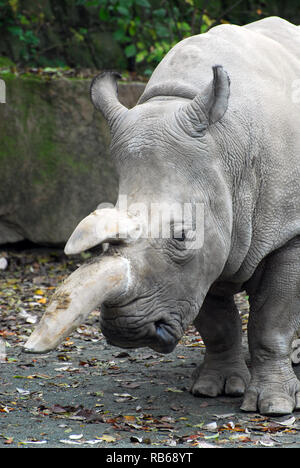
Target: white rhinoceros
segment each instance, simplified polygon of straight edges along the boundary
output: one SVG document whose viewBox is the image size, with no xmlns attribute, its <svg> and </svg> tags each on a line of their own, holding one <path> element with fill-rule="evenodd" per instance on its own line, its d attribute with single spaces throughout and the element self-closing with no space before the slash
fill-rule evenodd
<svg viewBox="0 0 300 468">
<path fill-rule="evenodd" d="M 291 345 L 300 318 L 300 28 L 274 16 L 245 26 L 221 25 L 204 34 L 184 39 L 173 48 L 154 71 L 138 104 L 128 111 L 117 98 L 117 73 L 107 72 L 94 78 L 91 89 L 92 101 L 105 117 L 111 129 L 111 153 L 119 175 L 119 199 L 115 208 L 98 209 L 79 224 L 66 246 L 66 254 L 76 253 L 102 243 L 109 244 L 107 251 L 81 267 L 59 288 L 40 323 L 25 345 L 27 351 L 44 352 L 53 348 L 86 318 L 92 309 L 102 304 L 101 329 L 110 344 L 126 348 L 148 346 L 163 353 L 172 351 L 188 326 L 194 322 L 206 345 L 206 355 L 191 388 L 193 395 L 245 394 L 242 409 L 267 414 L 286 414 L 300 407 L 300 385 L 291 366 Z M 251 301 L 248 331 L 251 360 L 251 376 L 243 359 L 241 345 L 241 325 L 233 294 L 246 290 Z M 169 216 L 162 216 L 162 227 L 169 227 L 170 236 L 153 235 L 149 225 L 162 214 L 162 207 L 175 205 L 189 207 L 189 216 L 185 217 L 176 209 Z M 197 206 L 203 207 L 204 219 L 195 215 Z M 127 209 L 119 201 L 126 196 Z"/>
</svg>

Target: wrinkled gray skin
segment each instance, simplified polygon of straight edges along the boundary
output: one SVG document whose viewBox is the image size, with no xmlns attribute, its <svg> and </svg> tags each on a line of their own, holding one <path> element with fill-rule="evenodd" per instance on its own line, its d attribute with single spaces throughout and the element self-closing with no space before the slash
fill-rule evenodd
<svg viewBox="0 0 300 468">
<path fill-rule="evenodd" d="M 300 28 L 278 18 L 270 18 L 242 27 L 227 25 L 217 26 L 205 34 L 189 38 L 175 45 L 154 72 L 138 104 L 129 111 L 118 103 L 114 74 L 103 74 L 93 82 L 92 99 L 110 123 L 112 138 L 111 153 L 119 175 L 120 184 L 119 193 L 128 196 L 129 203 L 178 202 L 204 203 L 205 222 L 204 245 L 201 249 L 185 250 L 185 240 L 141 238 L 134 242 L 123 242 L 110 246 L 105 256 L 118 255 L 129 260 L 133 277 L 127 293 L 116 299 L 104 303 L 101 316 L 101 329 L 110 344 L 126 348 L 148 346 L 160 352 L 171 352 L 189 324 L 194 323 L 206 344 L 206 356 L 191 388 L 193 395 L 245 394 L 242 409 L 246 411 L 259 411 L 264 414 L 286 414 L 300 407 L 300 385 L 292 369 L 290 358 L 291 342 L 300 322 L 300 105 L 293 101 L 294 81 L 300 79 Z M 233 296 L 244 289 L 250 297 L 249 342 L 251 357 L 251 377 L 242 356 L 241 343 L 241 324 Z"/>
</svg>

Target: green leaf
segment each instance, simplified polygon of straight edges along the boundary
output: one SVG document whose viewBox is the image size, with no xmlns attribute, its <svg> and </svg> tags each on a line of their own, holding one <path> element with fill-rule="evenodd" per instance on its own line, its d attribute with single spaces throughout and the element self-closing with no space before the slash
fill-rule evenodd
<svg viewBox="0 0 300 468">
<path fill-rule="evenodd" d="M 137 16 L 136 16 L 133 21 L 137 27 L 138 26 L 141 24 L 141 18 Z"/>
<path fill-rule="evenodd" d="M 190 32 L 191 28 L 189 24 L 185 22 L 180 22 L 182 23 L 178 23 L 178 28 L 181 30 L 185 31 Z"/>
<path fill-rule="evenodd" d="M 211 439 L 215 439 L 219 438 L 219 435 L 221 434 L 217 433 L 216 434 L 208 436 L 205 436 L 204 439 L 206 440 Z"/>
<path fill-rule="evenodd" d="M 136 32 L 136 26 L 134 21 L 131 21 L 128 29 L 129 34 L 131 37 L 135 36 Z"/>
<path fill-rule="evenodd" d="M 136 56 L 136 62 L 138 63 L 142 62 L 145 58 L 147 54 L 147 51 L 143 51 L 139 52 Z"/>
<path fill-rule="evenodd" d="M 126 34 L 123 30 L 119 29 L 113 33 L 113 36 L 115 40 L 120 42 L 123 43 L 127 42 L 131 40 Z"/>
<path fill-rule="evenodd" d="M 130 13 L 128 9 L 126 7 L 122 6 L 118 6 L 117 9 L 118 13 L 119 13 L 124 16 L 128 18 L 129 16 L 130 18 Z"/>
<path fill-rule="evenodd" d="M 108 10 L 104 7 L 101 7 L 99 13 L 99 17 L 101 20 L 106 22 L 107 21 L 110 19 L 110 15 Z"/>
<path fill-rule="evenodd" d="M 45 67 L 43 71 L 46 73 L 55 73 L 59 70 L 55 67 Z M 41 263 L 45 263 L 42 261 L 38 262 Z"/>
<path fill-rule="evenodd" d="M 177 388 L 171 387 L 169 387 L 164 391 L 168 392 L 179 393 L 183 393 L 183 390 L 181 390 Z"/>
<path fill-rule="evenodd" d="M 90 1 L 86 1 L 86 6 L 89 7 L 98 6 L 99 4 L 99 0 L 88 0 Z"/>
<path fill-rule="evenodd" d="M 17 26 L 11 26 L 7 27 L 7 29 L 12 35 L 20 37 L 22 36 L 23 38 L 23 31 L 21 27 Z"/>
<path fill-rule="evenodd" d="M 35 46 L 39 44 L 39 38 L 32 32 L 34 31 L 26 31 L 24 35 L 24 38 L 27 43 L 32 45 Z"/>
<path fill-rule="evenodd" d="M 153 16 L 160 18 L 165 18 L 167 14 L 166 10 L 163 8 L 158 9 L 153 11 Z"/>
<path fill-rule="evenodd" d="M 133 7 L 132 6 L 132 5 L 134 2 L 134 0 L 119 0 L 119 4 L 120 3 L 127 8 Z"/>
<path fill-rule="evenodd" d="M 169 31 L 167 27 L 162 25 L 157 24 L 159 25 L 156 26 L 156 30 L 158 37 L 166 38 L 169 37 Z"/>
<path fill-rule="evenodd" d="M 135 3 L 140 6 L 148 8 L 151 8 L 151 4 L 147 1 L 149 0 L 135 0 Z"/>
<path fill-rule="evenodd" d="M 20 23 L 23 25 L 29 25 L 30 23 L 30 21 L 23 15 L 21 15 L 20 18 Z"/>
<path fill-rule="evenodd" d="M 137 47 L 133 44 L 130 45 L 125 48 L 125 54 L 127 58 L 129 58 L 135 56 L 137 52 L 136 48 Z"/>
<path fill-rule="evenodd" d="M 153 71 L 153 69 L 147 68 L 144 72 L 144 74 L 145 76 L 150 77 L 152 75 Z"/>
</svg>

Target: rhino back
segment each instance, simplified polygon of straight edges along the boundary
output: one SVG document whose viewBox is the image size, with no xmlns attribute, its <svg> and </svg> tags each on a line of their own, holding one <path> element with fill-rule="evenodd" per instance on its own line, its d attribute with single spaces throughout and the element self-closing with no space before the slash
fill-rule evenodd
<svg viewBox="0 0 300 468">
<path fill-rule="evenodd" d="M 282 19 L 275 17 L 270 17 L 242 27 L 234 25 L 221 25 L 213 28 L 207 33 L 190 37 L 178 43 L 165 57 L 154 71 L 139 102 L 144 102 L 153 97 L 165 95 L 192 98 L 197 94 L 205 91 L 206 86 L 211 80 L 212 66 L 219 64 L 225 68 L 231 78 L 232 96 L 231 103 L 232 107 L 238 100 L 234 97 L 242 95 L 244 100 L 253 100 L 253 94 L 258 95 L 263 93 L 266 87 L 270 88 L 271 81 L 273 89 L 282 90 L 282 86 L 299 76 L 300 68 L 300 28 Z M 249 95 L 252 90 L 252 96 Z"/>
</svg>

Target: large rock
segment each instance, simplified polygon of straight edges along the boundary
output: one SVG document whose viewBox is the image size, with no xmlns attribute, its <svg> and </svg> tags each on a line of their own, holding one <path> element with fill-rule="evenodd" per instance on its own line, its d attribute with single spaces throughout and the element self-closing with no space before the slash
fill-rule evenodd
<svg viewBox="0 0 300 468">
<path fill-rule="evenodd" d="M 63 245 L 79 221 L 96 207 L 100 202 L 115 202 L 117 190 L 117 178 L 109 154 L 110 134 L 106 123 L 99 112 L 94 109 L 89 98 L 89 90 L 90 80 L 62 79 L 48 81 L 31 77 L 24 78 L 5 76 L 6 86 L 6 104 L 0 104 L 0 244 L 19 241 L 25 239 L 41 244 Z M 121 84 L 120 83 L 120 97 L 123 103 L 129 107 L 133 107 L 144 88 L 144 84 L 140 83 Z"/>
</svg>

